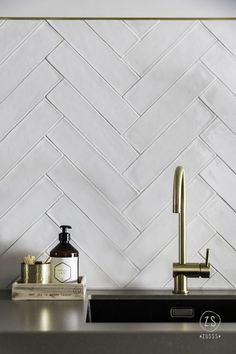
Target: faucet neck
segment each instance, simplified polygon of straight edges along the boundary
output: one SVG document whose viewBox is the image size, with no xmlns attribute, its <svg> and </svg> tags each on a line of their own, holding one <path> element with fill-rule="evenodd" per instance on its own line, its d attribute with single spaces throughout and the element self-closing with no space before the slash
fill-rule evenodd
<svg viewBox="0 0 236 354">
<path fill-rule="evenodd" d="M 182 166 L 178 166 L 175 171 L 174 181 L 173 196 L 173 212 L 179 214 L 179 263 L 181 264 L 185 264 L 186 262 L 186 189 L 185 174 L 184 169 Z"/>
<path fill-rule="evenodd" d="M 209 249 L 207 250 L 205 263 L 187 263 L 186 260 L 186 192 L 185 173 L 183 167 L 180 166 L 175 169 L 173 192 L 173 212 L 179 214 L 179 263 L 173 263 L 174 289 L 173 293 L 178 294 L 188 294 L 188 283 L 187 285 L 188 278 L 193 278 L 197 277 L 208 278 L 210 277 L 210 265 L 208 260 L 209 256 Z"/>
</svg>

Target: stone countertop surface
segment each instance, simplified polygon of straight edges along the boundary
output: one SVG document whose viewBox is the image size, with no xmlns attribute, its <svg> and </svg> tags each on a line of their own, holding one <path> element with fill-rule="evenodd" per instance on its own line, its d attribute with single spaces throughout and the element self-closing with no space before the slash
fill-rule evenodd
<svg viewBox="0 0 236 354">
<path fill-rule="evenodd" d="M 10 290 L 1 290 L 0 295 L 0 354 L 43 353 L 59 354 L 68 352 L 75 349 L 75 353 L 90 354 L 124 354 L 154 354 L 163 353 L 167 354 L 210 353 L 218 354 L 225 353 L 229 354 L 236 353 L 236 323 L 222 323 L 219 330 L 220 338 L 216 339 L 212 336 L 204 339 L 201 338 L 202 330 L 198 323 L 86 323 L 86 314 L 88 297 L 95 294 L 102 295 L 150 295 L 163 295 L 173 297 L 170 291 L 92 291 L 88 291 L 85 301 L 12 301 Z M 221 296 L 236 296 L 236 291 L 221 291 Z M 204 291 L 204 296 L 217 296 L 220 292 Z M 195 291 L 190 294 L 195 297 L 203 294 L 201 291 Z"/>
</svg>

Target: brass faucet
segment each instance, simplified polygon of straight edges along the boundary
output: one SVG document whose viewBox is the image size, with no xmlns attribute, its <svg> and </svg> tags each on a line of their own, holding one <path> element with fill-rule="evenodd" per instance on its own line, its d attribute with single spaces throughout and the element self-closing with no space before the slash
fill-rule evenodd
<svg viewBox="0 0 236 354">
<path fill-rule="evenodd" d="M 193 278 L 197 277 L 208 278 L 210 277 L 209 250 L 208 248 L 206 251 L 206 259 L 205 263 L 186 263 L 186 191 L 185 172 L 183 166 L 178 166 L 175 171 L 173 189 L 173 212 L 179 214 L 179 263 L 173 263 L 174 290 L 173 293 L 178 294 L 188 294 L 188 287 L 187 282 L 188 278 Z"/>
</svg>

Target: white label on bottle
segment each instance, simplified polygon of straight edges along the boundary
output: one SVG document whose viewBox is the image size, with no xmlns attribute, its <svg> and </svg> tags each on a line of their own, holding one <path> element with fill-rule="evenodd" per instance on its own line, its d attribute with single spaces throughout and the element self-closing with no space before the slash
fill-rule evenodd
<svg viewBox="0 0 236 354">
<path fill-rule="evenodd" d="M 51 282 L 54 283 L 76 282 L 77 282 L 78 278 L 78 257 L 63 257 L 65 258 L 57 257 L 52 257 L 51 262 Z"/>
</svg>

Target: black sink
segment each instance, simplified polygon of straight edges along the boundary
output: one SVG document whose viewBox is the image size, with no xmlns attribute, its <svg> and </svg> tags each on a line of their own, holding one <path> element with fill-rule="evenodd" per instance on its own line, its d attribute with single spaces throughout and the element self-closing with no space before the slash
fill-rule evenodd
<svg viewBox="0 0 236 354">
<path fill-rule="evenodd" d="M 236 296 L 222 297 L 212 297 L 206 296 L 196 297 L 188 295 L 177 297 L 173 295 L 171 296 L 147 296 L 143 297 L 133 296 L 93 296 L 88 300 L 87 317 L 87 322 L 199 322 L 203 318 L 204 314 L 209 314 L 209 321 L 213 315 L 212 321 L 231 322 L 236 322 Z M 202 320 L 204 321 L 208 320 L 207 316 Z"/>
</svg>

